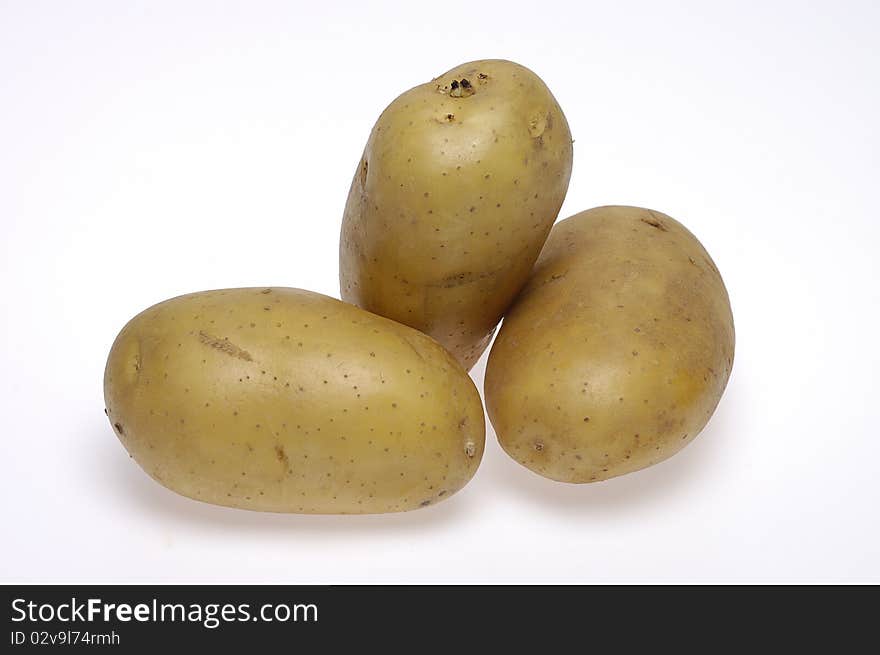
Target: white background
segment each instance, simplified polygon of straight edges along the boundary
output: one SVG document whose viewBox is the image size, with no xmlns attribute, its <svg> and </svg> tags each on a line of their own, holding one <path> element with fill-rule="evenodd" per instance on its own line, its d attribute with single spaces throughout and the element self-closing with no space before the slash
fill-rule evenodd
<svg viewBox="0 0 880 655">
<path fill-rule="evenodd" d="M 878 406 L 880 119 L 880 4 L 873 2 L 445 2 L 440 3 L 310 2 L 3 2 L 0 8 L 0 217 L 2 221 L 0 446 L 2 521 L 0 582 L 880 582 L 880 436 Z M 541 74 L 566 112 L 576 141 L 573 178 L 561 217 L 601 204 L 641 204 L 675 216 L 697 234 L 717 262 L 731 294 L 738 337 L 733 376 L 718 411 L 702 435 L 679 455 L 649 470 L 596 485 L 568 486 L 539 478 L 503 455 L 490 429 L 482 467 L 464 491 L 438 506 L 402 515 L 348 517 L 257 514 L 204 505 L 175 495 L 150 480 L 125 453 L 103 415 L 102 377 L 106 354 L 118 330 L 133 315 L 159 300 L 195 290 L 250 285 L 296 286 L 337 296 L 337 239 L 349 182 L 373 122 L 395 95 L 464 61 L 494 57 L 514 59 Z M 485 357 L 471 373 L 481 389 Z"/>
</svg>

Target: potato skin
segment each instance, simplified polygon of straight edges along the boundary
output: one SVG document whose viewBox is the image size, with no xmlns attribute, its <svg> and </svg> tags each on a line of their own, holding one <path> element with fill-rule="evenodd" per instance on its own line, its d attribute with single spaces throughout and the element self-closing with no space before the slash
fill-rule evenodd
<svg viewBox="0 0 880 655">
<path fill-rule="evenodd" d="M 714 412 L 728 380 L 734 357 L 734 325 L 727 292 L 718 270 L 702 245 L 686 228 L 665 214 L 636 207 L 611 206 L 588 210 L 558 223 L 553 229 L 529 281 L 507 315 L 490 354 L 485 379 L 485 395 L 488 413 L 502 447 L 510 456 L 533 471 L 554 480 L 576 483 L 598 481 L 635 471 L 670 457 L 696 437 Z"/>
<path fill-rule="evenodd" d="M 121 442 L 141 467 L 157 481 L 177 493 L 214 504 L 262 511 L 308 513 L 378 513 L 411 510 L 447 498 L 466 484 L 477 469 L 484 449 L 484 419 L 479 395 L 468 375 L 441 346 L 417 331 L 320 294 L 288 288 L 245 288 L 201 292 L 175 298 L 151 307 L 131 320 L 116 338 L 106 364 L 104 387 L 107 414 Z"/>
<path fill-rule="evenodd" d="M 384 110 L 374 127 L 353 178 L 343 218 L 340 243 L 340 283 L 342 299 L 415 328 L 437 339 L 469 370 L 484 351 L 504 311 L 525 282 L 564 200 L 572 168 L 572 138 L 565 116 L 544 82 L 527 68 L 505 60 L 485 60 L 462 64 L 437 78 L 403 93 Z M 452 88 L 462 79 L 468 80 L 470 88 Z"/>
</svg>

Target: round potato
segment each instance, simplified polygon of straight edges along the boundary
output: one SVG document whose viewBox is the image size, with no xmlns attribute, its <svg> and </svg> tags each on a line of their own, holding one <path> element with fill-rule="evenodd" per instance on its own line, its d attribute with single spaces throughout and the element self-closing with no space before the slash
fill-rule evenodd
<svg viewBox="0 0 880 655">
<path fill-rule="evenodd" d="M 670 457 L 696 437 L 712 415 L 726 386 L 734 357 L 734 327 L 727 291 L 711 258 L 695 237 L 678 222 L 659 212 L 633 207 L 598 207 L 563 220 L 553 229 L 529 281 L 507 315 L 489 357 L 485 380 L 485 396 L 489 415 L 503 449 L 519 463 L 550 479 L 577 483 L 597 481 L 635 471 Z"/>
<path fill-rule="evenodd" d="M 300 290 L 281 288 L 246 288 L 202 292 L 183 296 L 153 306 L 132 319 L 118 335 L 109 354 L 104 381 L 106 412 L 123 446 L 147 473 L 172 491 L 209 503 L 262 511 L 310 513 L 383 513 L 419 508 L 449 497 L 467 483 L 478 467 L 484 448 L 484 417 L 478 393 L 467 373 L 440 345 L 417 331 L 326 296 Z"/>
<path fill-rule="evenodd" d="M 340 285 L 343 300 L 413 327 L 437 339 L 469 370 L 485 349 L 502 314 L 524 284 L 564 200 L 572 168 L 572 140 L 566 118 L 552 94 L 539 77 L 526 68 L 509 61 L 487 60 L 467 63 L 402 94 L 384 110 L 373 129 L 353 179 L 345 209 L 340 239 Z"/>
</svg>

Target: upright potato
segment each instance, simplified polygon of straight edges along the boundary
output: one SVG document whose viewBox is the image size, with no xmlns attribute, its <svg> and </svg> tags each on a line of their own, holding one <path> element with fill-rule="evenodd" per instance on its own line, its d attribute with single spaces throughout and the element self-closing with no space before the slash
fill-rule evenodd
<svg viewBox="0 0 880 655">
<path fill-rule="evenodd" d="M 489 416 L 504 450 L 521 464 L 546 477 L 565 482 L 592 482 L 631 472 L 668 458 L 690 442 L 702 429 L 719 403 L 730 373 L 734 354 L 734 325 L 726 289 L 716 266 L 696 238 L 683 226 L 665 214 L 634 207 L 600 207 L 570 217 L 554 227 L 530 279 L 504 321 L 491 352 L 485 378 L 485 395 Z"/>
<path fill-rule="evenodd" d="M 146 472 L 167 488 L 189 497 L 216 504 L 263 511 L 313 513 L 378 513 L 414 509 L 448 497 L 466 484 L 478 466 L 484 448 L 484 419 L 480 398 L 469 376 L 441 346 L 417 331 L 325 296 L 293 288 L 214 290 L 182 296 L 153 306 L 132 319 L 115 339 L 106 366 L 104 385 L 107 414 L 122 444 Z"/>
<path fill-rule="evenodd" d="M 469 370 L 488 344 L 501 315 L 524 284 L 564 200 L 571 173 L 573 144 L 566 118 L 544 82 L 530 70 L 509 61 L 487 60 L 466 63 L 401 95 L 386 108 L 374 126 L 352 182 L 342 224 L 340 247 L 340 282 L 342 299 L 430 334 L 443 345 Z"/>
</svg>

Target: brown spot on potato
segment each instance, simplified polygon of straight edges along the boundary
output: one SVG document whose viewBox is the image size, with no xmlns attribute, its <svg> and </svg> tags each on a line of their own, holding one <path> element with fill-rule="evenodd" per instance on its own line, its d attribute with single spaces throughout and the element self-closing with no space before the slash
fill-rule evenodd
<svg viewBox="0 0 880 655">
<path fill-rule="evenodd" d="M 651 213 L 651 218 L 641 218 L 640 221 L 652 227 L 664 232 L 668 231 L 665 225 Z"/>
<path fill-rule="evenodd" d="M 496 271 L 486 271 L 484 272 L 462 272 L 449 275 L 443 278 L 439 283 L 430 285 L 429 286 L 447 289 L 474 283 L 496 275 Z"/>
<path fill-rule="evenodd" d="M 528 125 L 528 129 L 530 136 L 534 139 L 541 138 L 548 126 L 549 114 L 541 114 L 530 117 Z"/>
<path fill-rule="evenodd" d="M 463 78 L 460 80 L 453 80 L 449 86 L 449 96 L 455 98 L 467 98 L 474 94 L 475 90 L 468 79 Z M 441 91 L 445 90 L 445 86 Z"/>
<path fill-rule="evenodd" d="M 201 343 L 214 349 L 236 358 L 246 361 L 253 361 L 251 354 L 225 339 L 221 339 L 213 336 L 203 331 L 199 331 L 199 339 Z"/>
<path fill-rule="evenodd" d="M 287 453 L 284 449 L 284 446 L 279 445 L 275 447 L 275 456 L 284 468 L 285 471 L 290 471 L 290 460 L 287 455 Z"/>
</svg>

